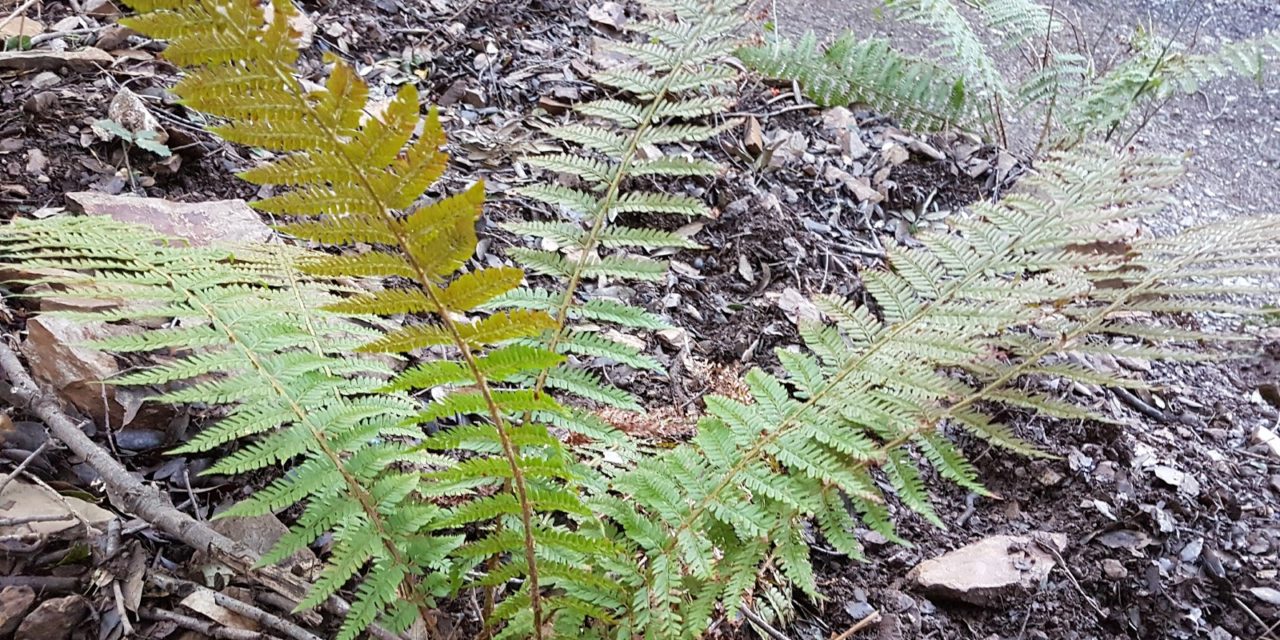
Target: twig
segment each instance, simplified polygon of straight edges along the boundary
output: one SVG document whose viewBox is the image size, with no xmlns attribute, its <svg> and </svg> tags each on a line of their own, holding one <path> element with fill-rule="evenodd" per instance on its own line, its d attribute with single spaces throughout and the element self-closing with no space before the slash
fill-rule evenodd
<svg viewBox="0 0 1280 640">
<path fill-rule="evenodd" d="M 874 610 L 868 614 L 843 633 L 832 638 L 832 640 L 847 640 L 858 632 L 863 630 L 870 626 L 880 622 L 881 616 L 878 611 Z"/>
<path fill-rule="evenodd" d="M 115 459 L 90 439 L 65 413 L 54 395 L 43 393 L 26 371 L 12 348 L 0 340 L 0 368 L 12 386 L 9 394 L 13 403 L 20 405 L 44 422 L 54 436 L 85 461 L 97 472 L 107 487 L 113 504 L 148 522 L 154 527 L 171 535 L 192 547 L 204 551 L 239 574 L 252 577 L 268 588 L 296 602 L 303 600 L 310 584 L 275 566 L 257 567 L 260 557 L 252 549 L 221 534 L 174 508 L 155 486 L 144 483 L 132 475 Z M 331 596 L 325 603 L 326 610 L 341 616 L 350 610 L 350 604 L 336 596 Z M 392 640 L 399 637 L 379 625 L 372 625 L 368 631 L 382 640 Z"/>
<path fill-rule="evenodd" d="M 0 29 L 2 29 L 33 5 L 37 0 L 28 0 L 16 8 L 2 21 L 0 21 Z"/>
<path fill-rule="evenodd" d="M 1116 387 L 1111 389 L 1115 395 L 1126 404 L 1140 413 L 1160 423 L 1169 422 L 1167 414 L 1157 408 L 1150 405 L 1126 389 L 1120 387 Z"/>
<path fill-rule="evenodd" d="M 26 458 L 9 474 L 0 480 L 0 494 L 2 494 L 7 485 L 42 453 L 49 445 L 50 441 L 46 440 L 34 451 Z"/>
<path fill-rule="evenodd" d="M 1106 619 L 1107 615 L 1101 609 L 1094 599 L 1084 591 L 1066 562 L 1054 544 L 1038 537 L 1032 538 L 1040 548 L 1052 554 L 1058 564 L 1062 569 L 1077 592 L 1095 612 L 1102 619 Z"/>
<path fill-rule="evenodd" d="M 320 638 L 295 624 L 250 604 L 191 582 L 158 573 L 148 576 L 149 581 L 164 590 L 184 596 L 197 592 L 208 592 L 215 603 L 237 614 L 278 631 L 295 640 L 320 640 Z"/>
<path fill-rule="evenodd" d="M 1270 634 L 1270 629 L 1266 623 L 1248 606 L 1236 596 L 1232 596 L 1232 600 L 1253 620 L 1264 630 L 1262 634 L 1258 636 L 1258 640 L 1273 640 Z"/>
<path fill-rule="evenodd" d="M 772 626 L 758 614 L 748 607 L 744 605 L 740 609 L 741 612 L 756 628 L 775 640 L 790 640 L 790 638 Z"/>
<path fill-rule="evenodd" d="M 84 582 L 78 577 L 54 576 L 0 576 L 0 588 L 9 587 L 29 587 L 38 592 L 54 592 L 63 593 L 80 591 Z"/>
<path fill-rule="evenodd" d="M 223 626 L 210 621 L 201 620 L 154 607 L 141 607 L 138 612 L 141 617 L 153 620 L 171 622 L 182 628 L 190 630 L 218 640 L 258 640 L 268 636 L 257 632 Z"/>
<path fill-rule="evenodd" d="M 52 522 L 57 522 L 75 519 L 73 515 L 68 513 L 53 515 L 38 515 L 23 517 L 0 519 L 0 527 L 7 527 L 16 526 L 33 523 Z"/>
</svg>

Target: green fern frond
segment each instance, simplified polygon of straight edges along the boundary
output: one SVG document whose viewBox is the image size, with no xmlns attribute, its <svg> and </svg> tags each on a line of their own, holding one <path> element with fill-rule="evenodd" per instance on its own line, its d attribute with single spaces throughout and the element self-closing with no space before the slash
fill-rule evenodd
<svg viewBox="0 0 1280 640">
<path fill-rule="evenodd" d="M 281 231 L 342 249 L 332 255 L 312 256 L 298 264 L 313 277 L 396 278 L 380 283 L 386 288 L 324 303 L 330 314 L 408 316 L 402 327 L 366 341 L 357 351 L 402 353 L 432 346 L 443 352 L 443 360 L 417 365 L 391 381 L 370 382 L 364 391 L 432 391 L 437 399 L 409 420 L 393 423 L 400 434 L 414 434 L 413 425 L 468 415 L 480 419 L 497 445 L 436 473 L 379 475 L 405 451 L 391 444 L 358 484 L 363 494 L 383 499 L 392 515 L 398 502 L 451 494 L 467 482 L 497 482 L 517 508 L 517 518 L 496 514 L 481 526 L 489 538 L 514 541 L 491 566 L 498 569 L 520 557 L 525 607 L 509 606 L 511 620 L 489 620 L 493 626 L 527 619 L 529 633 L 539 639 L 560 612 L 547 601 L 537 573 L 540 559 L 556 557 L 556 543 L 578 535 L 598 546 L 607 542 L 564 522 L 546 519 L 535 496 L 553 489 L 548 483 L 572 484 L 573 474 L 542 474 L 547 465 L 565 468 L 555 439 L 517 436 L 531 429 L 546 434 L 547 424 L 532 417 L 561 414 L 559 403 L 522 382 L 562 362 L 555 349 L 510 344 L 557 330 L 565 324 L 539 309 L 512 309 L 482 314 L 477 307 L 511 292 L 523 282 L 521 271 L 509 268 L 465 268 L 477 245 L 475 225 L 484 203 L 484 184 L 478 182 L 460 193 L 422 204 L 423 193 L 446 171 L 445 136 L 434 108 L 422 120 L 416 88 L 405 84 L 380 111 L 369 106 L 369 89 L 352 66 L 332 55 L 325 57 L 332 69 L 320 89 L 306 86 L 296 76 L 297 46 L 290 20 L 298 11 L 289 0 L 271 0 L 270 7 L 246 0 L 142 0 L 144 13 L 124 21 L 142 34 L 169 39 L 168 58 L 186 69 L 186 78 L 174 89 L 187 105 L 220 119 L 213 131 L 227 140 L 256 147 L 275 157 L 241 175 L 253 183 L 279 187 L 274 195 L 253 206 L 286 219 Z M 367 522 L 333 524 L 335 556 L 308 605 L 341 586 L 367 563 L 405 579 L 389 591 L 385 577 L 364 581 L 340 638 L 354 636 L 381 612 L 387 621 L 412 620 L 397 603 L 406 599 L 427 615 L 430 595 L 418 587 L 426 569 L 473 565 L 475 544 L 461 545 L 423 531 L 433 518 L 418 518 L 404 540 L 385 537 L 391 521 L 372 512 Z M 284 462 L 309 447 L 304 432 L 285 426 L 230 455 L 220 468 L 236 471 Z M 359 411 L 322 413 L 347 442 L 374 437 Z M 626 138 L 597 129 L 570 125 L 552 133 L 609 151 Z M 608 256 L 591 266 L 598 272 L 646 270 L 637 259 Z M 231 401 L 246 392 L 235 382 L 201 386 L 190 395 L 213 394 Z M 197 331 L 135 339 L 137 347 L 181 341 L 202 343 Z M 590 208 L 598 201 L 587 193 L 564 189 L 546 196 Z M 546 514 L 585 509 L 551 502 Z M 252 431 L 277 420 L 268 412 L 264 422 L 243 427 Z M 570 167 L 589 174 L 590 165 L 570 162 Z M 488 477 L 463 477 L 465 471 L 488 473 Z"/>
<path fill-rule="evenodd" d="M 768 77 L 798 81 L 807 96 L 821 106 L 838 106 L 860 103 L 898 119 L 903 127 L 925 130 L 939 130 L 954 126 L 968 127 L 974 117 L 964 77 L 930 62 L 900 53 L 883 40 L 871 39 L 860 40 L 849 32 L 821 51 L 815 34 L 810 32 L 794 43 L 775 38 L 764 44 L 740 49 L 737 54 L 748 66 Z"/>
<path fill-rule="evenodd" d="M 689 628 L 700 628 L 706 584 L 729 584 L 725 602 L 735 602 L 754 585 L 767 593 L 758 569 L 772 557 L 788 583 L 806 591 L 814 587 L 805 545 L 794 538 L 800 520 L 813 517 L 834 547 L 856 556 L 850 508 L 870 527 L 895 541 L 891 499 L 940 526 L 919 464 L 926 462 L 944 478 L 982 494 L 978 472 L 946 434 L 957 428 L 1019 453 L 1037 456 L 1036 448 L 991 416 L 1003 406 L 1078 419 L 1093 418 L 1089 411 L 1026 389 L 1019 381 L 1046 374 L 1084 381 L 1112 379 L 1060 360 L 1084 349 L 1123 354 L 1136 347 L 1108 342 L 1108 326 L 1151 324 L 1150 318 L 1132 319 L 1132 309 L 1155 297 L 1177 303 L 1213 297 L 1211 272 L 1264 277 L 1255 269 L 1280 256 L 1280 220 L 1270 218 L 1203 229 L 1171 238 L 1137 242 L 1128 256 L 1101 256 L 1080 251 L 1079 228 L 1149 214 L 1159 209 L 1178 172 L 1174 163 L 1090 148 L 1041 164 L 1037 175 L 1023 179 L 1021 194 L 1002 203 L 977 206 L 950 231 L 921 234 L 921 248 L 890 249 L 887 271 L 863 274 L 879 313 L 830 297 L 817 301 L 833 325 L 801 329 L 809 353 L 780 350 L 781 378 L 756 369 L 746 377 L 753 403 L 713 396 L 705 398 L 708 414 L 694 440 L 618 474 L 610 487 L 617 496 L 598 507 L 617 525 L 645 579 L 631 600 L 637 631 L 663 636 L 674 619 Z M 1159 331 L 1158 325 L 1143 337 L 1146 357 L 1182 356 L 1180 330 Z M 988 314 L 994 290 L 1007 291 L 1013 303 L 992 322 L 958 322 Z M 693 532 L 709 537 L 710 545 L 688 540 Z"/>
<path fill-rule="evenodd" d="M 623 214 L 707 215 L 708 207 L 698 198 L 633 188 L 630 178 L 645 176 L 715 176 L 719 169 L 709 162 L 668 155 L 645 158 L 646 150 L 673 144 L 692 144 L 714 138 L 735 123 L 708 125 L 694 121 L 727 111 L 732 101 L 719 93 L 735 75 L 724 60 L 733 50 L 732 31 L 742 23 L 735 13 L 741 0 L 695 0 L 680 3 L 645 2 L 657 17 L 632 22 L 627 29 L 649 36 L 644 41 L 610 43 L 609 48 L 632 63 L 598 73 L 593 80 L 621 93 L 575 106 L 572 121 L 546 130 L 549 135 L 568 144 L 572 151 L 528 158 L 528 165 L 579 178 L 584 186 L 580 189 L 550 184 L 535 185 L 518 190 L 523 196 L 570 212 L 571 221 L 529 221 L 505 225 L 508 230 L 543 240 L 542 249 L 517 248 L 510 254 L 527 269 L 556 279 L 563 293 L 522 292 L 503 299 L 501 304 L 532 304 L 551 313 L 558 325 L 544 337 L 544 346 L 552 352 L 568 351 L 606 357 L 616 362 L 656 369 L 652 359 L 594 342 L 590 350 L 572 326 L 579 319 L 649 329 L 666 325 L 652 313 L 613 301 L 585 297 L 580 289 L 583 280 L 660 280 L 666 277 L 667 263 L 633 252 L 701 247 L 685 234 L 619 224 L 617 217 Z M 636 400 L 594 374 L 571 370 L 569 364 L 541 373 L 534 385 L 538 390 L 554 382 L 563 390 L 620 407 L 639 409 Z"/>
</svg>

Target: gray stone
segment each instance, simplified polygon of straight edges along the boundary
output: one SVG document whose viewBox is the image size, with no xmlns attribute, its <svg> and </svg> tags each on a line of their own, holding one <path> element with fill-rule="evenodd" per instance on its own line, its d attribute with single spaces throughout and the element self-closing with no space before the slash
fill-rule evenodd
<svg viewBox="0 0 1280 640">
<path fill-rule="evenodd" d="M 929 596 L 986 607 L 997 606 L 1003 598 L 1033 591 L 1048 575 L 1055 564 L 1054 556 L 1042 548 L 1029 536 L 998 535 L 989 537 L 933 559 L 922 562 L 909 573 L 908 578 Z M 1065 549 L 1068 540 L 1061 534 L 1041 534 L 1060 550 Z"/>
</svg>

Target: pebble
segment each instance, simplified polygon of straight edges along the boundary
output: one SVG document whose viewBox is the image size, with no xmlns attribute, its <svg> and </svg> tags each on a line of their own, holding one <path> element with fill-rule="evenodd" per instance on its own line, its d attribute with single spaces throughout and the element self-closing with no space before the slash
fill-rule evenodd
<svg viewBox="0 0 1280 640">
<path fill-rule="evenodd" d="M 1128 571 L 1120 561 L 1110 558 L 1102 560 L 1102 569 L 1105 576 L 1112 580 L 1120 580 L 1128 577 Z"/>
<path fill-rule="evenodd" d="M 45 71 L 36 75 L 31 81 L 30 85 L 33 89 L 40 90 L 48 89 L 60 83 L 62 79 L 58 74 L 50 71 Z"/>
</svg>

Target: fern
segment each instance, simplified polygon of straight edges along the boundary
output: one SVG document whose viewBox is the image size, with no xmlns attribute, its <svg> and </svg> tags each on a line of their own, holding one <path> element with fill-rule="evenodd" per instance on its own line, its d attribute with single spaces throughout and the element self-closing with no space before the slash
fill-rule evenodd
<svg viewBox="0 0 1280 640">
<path fill-rule="evenodd" d="M 781 350 L 782 378 L 755 369 L 746 375 L 751 403 L 715 396 L 706 397 L 708 414 L 692 442 L 642 462 L 613 479 L 613 494 L 599 498 L 596 506 L 614 521 L 637 561 L 618 580 L 633 590 L 630 634 L 695 638 L 710 622 L 703 604 L 709 599 L 735 604 L 759 582 L 761 567 L 768 561 L 794 586 L 811 594 L 817 591 L 807 549 L 795 536 L 810 516 L 831 544 L 854 556 L 860 553 L 845 502 L 858 511 L 864 524 L 894 540 L 893 513 L 895 503 L 941 525 L 932 507 L 921 465 L 931 466 L 943 477 L 982 493 L 977 472 L 946 434 L 959 430 L 1021 454 L 1043 455 L 992 416 L 1005 406 L 1055 415 L 1094 416 L 1089 410 L 1030 392 L 1023 383 L 1045 374 L 1120 385 L 1133 384 L 1067 364 L 1070 353 L 1141 351 L 1147 357 L 1186 357 L 1199 353 L 1174 342 L 1188 337 L 1184 331 L 1156 327 L 1141 313 L 1170 311 L 1214 300 L 1226 279 L 1274 271 L 1280 220 L 1273 218 L 1213 227 L 1137 244 L 1130 256 L 1099 255 L 1081 248 L 1100 237 L 1109 222 L 1156 212 L 1165 200 L 1161 190 L 1179 175 L 1174 164 L 1089 148 L 1045 162 L 1019 193 L 998 204 L 980 204 L 950 233 L 924 234 L 921 247 L 891 250 L 888 270 L 862 274 L 878 312 L 830 296 L 816 301 L 830 322 L 803 329 L 807 352 Z M 1244 294 L 1267 294 L 1263 285 L 1232 288 Z M 1137 328 L 1142 337 L 1115 344 L 1110 336 L 1128 336 Z"/>
<path fill-rule="evenodd" d="M 1224 44 L 1217 51 L 1206 54 L 1190 54 L 1173 41 L 1158 42 L 1156 38 L 1143 33 L 1137 33 L 1132 44 L 1138 52 L 1104 75 L 1093 80 L 1070 105 L 1063 115 L 1064 136 L 1068 141 L 1084 138 L 1090 131 L 1106 131 L 1109 136 L 1127 121 L 1132 113 L 1141 105 L 1160 103 L 1175 95 L 1195 93 L 1209 82 L 1234 75 L 1252 78 L 1261 83 L 1266 66 L 1280 61 L 1280 33 L 1269 33 L 1253 38 Z"/>
<path fill-rule="evenodd" d="M 402 423 L 413 415 L 414 404 L 404 397 L 369 395 L 391 372 L 383 362 L 351 353 L 370 336 L 367 329 L 316 309 L 339 299 L 329 286 L 296 279 L 291 256 L 278 250 L 237 250 L 233 260 L 226 250 L 173 246 L 151 230 L 96 218 L 66 218 L 35 222 L 18 220 L 0 229 L 0 262 L 97 272 L 54 280 L 63 295 L 125 303 L 112 310 L 64 314 L 99 321 L 163 319 L 174 327 L 97 341 L 96 347 L 121 352 L 177 350 L 176 360 L 127 373 L 111 383 L 167 387 L 152 399 L 172 403 L 197 402 L 228 406 L 228 414 L 177 450 L 185 453 L 200 452 L 251 437 L 252 443 L 217 462 L 208 473 L 241 474 L 296 460 L 294 470 L 219 516 L 261 515 L 304 502 L 307 510 L 263 561 L 275 562 L 306 546 L 327 530 L 334 530 L 334 547 L 316 587 L 300 606 L 313 606 L 325 600 L 368 560 L 402 577 L 376 589 L 362 590 L 340 637 L 353 637 L 372 620 L 371 607 L 394 609 L 393 616 L 412 617 L 428 610 L 443 584 L 442 575 L 426 576 L 424 570 L 440 570 L 445 555 L 461 538 L 421 539 L 418 529 L 442 510 L 410 498 L 403 488 L 414 476 L 396 470 L 395 464 L 440 465 L 450 461 L 426 452 L 412 452 L 393 445 L 395 439 L 415 435 Z M 410 563 L 404 550 L 416 545 L 419 559 L 435 555 L 437 562 Z"/>
<path fill-rule="evenodd" d="M 678 156 L 642 157 L 644 147 L 705 141 L 729 127 L 694 123 L 726 110 L 732 101 L 716 91 L 734 79 L 733 69 L 720 60 L 733 50 L 731 34 L 741 23 L 734 13 L 741 0 L 677 0 L 645 2 L 658 18 L 629 23 L 628 28 L 647 37 L 643 42 L 609 44 L 610 50 L 633 60 L 635 64 L 599 72 L 594 81 L 620 94 L 576 106 L 574 115 L 585 120 L 551 128 L 546 133 L 576 148 L 571 152 L 526 158 L 528 165 L 576 178 L 578 187 L 544 184 L 521 189 L 521 195 L 567 213 L 562 221 L 509 223 L 510 231 L 540 239 L 543 248 L 513 250 L 512 255 L 531 271 L 554 278 L 556 289 L 523 289 L 498 300 L 495 305 L 545 309 L 553 315 L 556 324 L 538 342 L 555 353 L 606 358 L 641 370 L 662 371 L 659 363 L 630 345 L 598 332 L 588 332 L 577 323 L 586 320 L 645 330 L 665 327 L 660 317 L 629 305 L 583 294 L 581 284 L 590 279 L 655 281 L 666 277 L 667 263 L 644 255 L 647 250 L 698 247 L 696 243 L 677 233 L 620 224 L 616 218 L 623 214 L 705 216 L 708 208 L 697 198 L 631 188 L 629 182 L 638 177 L 716 176 L 718 168 L 710 163 Z M 634 397 L 569 363 L 540 372 L 534 389 L 557 388 L 604 405 L 637 411 L 640 407 Z M 598 431 L 607 428 L 593 415 L 574 410 L 573 420 Z"/>
<path fill-rule="evenodd" d="M 432 360 L 409 369 L 385 386 L 386 390 L 430 391 L 431 402 L 399 426 L 422 441 L 414 447 L 391 447 L 400 454 L 440 451 L 466 460 L 398 472 L 390 480 L 356 475 L 367 495 L 413 498 L 424 506 L 369 515 L 373 530 L 405 527 L 408 539 L 388 541 L 383 552 L 336 520 L 339 505 L 324 503 L 303 515 L 307 536 L 331 528 L 336 532 L 335 558 L 317 584 L 315 599 L 340 587 L 367 563 L 373 564 L 341 635 L 351 638 L 383 611 L 391 628 L 403 630 L 415 619 L 403 610 L 413 602 L 429 622 L 427 602 L 435 586 L 464 584 L 461 577 L 480 566 L 524 583 L 512 603 L 494 609 L 489 625 L 506 624 L 501 635 L 541 637 L 562 612 L 576 611 L 587 605 L 571 595 L 545 596 L 565 579 L 539 573 L 540 566 L 566 564 L 565 551 L 608 553 L 608 543 L 576 524 L 586 512 L 574 494 L 572 465 L 539 417 L 564 413 L 556 401 L 525 386 L 526 379 L 562 359 L 549 349 L 509 346 L 558 327 L 550 314 L 532 308 L 485 314 L 477 309 L 521 284 L 520 271 L 508 268 L 464 269 L 476 246 L 475 224 L 484 201 L 483 183 L 435 202 L 418 203 L 424 191 L 445 172 L 444 135 L 434 109 L 422 123 L 415 87 L 402 86 L 379 116 L 366 115 L 369 89 L 350 66 L 331 55 L 325 59 L 333 67 L 322 89 L 309 89 L 296 77 L 297 45 L 289 24 L 296 10 L 289 0 L 272 0 L 269 8 L 251 0 L 137 0 L 140 15 L 126 20 L 131 29 L 171 41 L 166 56 L 189 74 L 175 89 L 186 105 L 221 119 L 212 130 L 223 138 L 276 154 L 274 158 L 241 174 L 250 183 L 283 187 L 254 207 L 290 221 L 277 227 L 291 236 L 344 248 L 334 255 L 308 256 L 299 266 L 313 277 L 385 278 L 385 288 L 330 303 L 324 308 L 336 314 L 408 315 L 407 324 L 360 345 L 358 352 L 405 353 L 428 347 L 442 348 L 444 363 Z M 267 439 L 233 454 L 232 459 L 284 461 L 292 456 Z M 424 438 L 415 425 L 475 416 L 480 422 Z M 426 568 L 443 567 L 427 584 L 414 583 Z M 453 496 L 449 508 L 434 507 L 428 498 Z M 340 490 L 326 489 L 334 500 L 347 499 Z"/>
<path fill-rule="evenodd" d="M 978 129 L 1008 146 L 1007 127 L 1016 117 L 1040 125 L 1035 152 L 1051 141 L 1056 148 L 1070 148 L 1095 136 L 1110 139 L 1139 109 L 1160 104 L 1174 95 L 1195 93 L 1208 82 L 1236 74 L 1261 80 L 1265 67 L 1280 58 L 1280 35 L 1269 33 L 1247 40 L 1224 44 L 1216 53 L 1190 54 L 1174 41 L 1162 41 L 1139 31 L 1132 42 L 1134 53 L 1104 75 L 1097 76 L 1093 61 L 1082 52 L 1059 51 L 1054 36 L 1063 26 L 1062 18 L 1034 0 L 984 0 L 970 3 L 984 30 L 996 35 L 1003 49 L 1019 51 L 1028 67 L 1018 76 L 1001 77 L 980 34 L 952 0 L 885 0 L 898 19 L 918 23 L 939 32 L 944 55 L 939 63 L 916 59 L 894 50 L 887 42 L 844 34 L 823 51 L 810 33 L 793 43 L 776 38 L 763 45 L 742 48 L 738 53 L 744 63 L 768 77 L 799 82 L 811 99 L 824 107 L 858 102 L 899 120 L 904 127 L 931 131 L 949 128 Z M 1145 118 L 1129 134 L 1130 139 L 1145 123 Z"/>
<path fill-rule="evenodd" d="M 895 115 L 904 127 L 925 130 L 941 130 L 955 126 L 967 128 L 975 116 L 969 103 L 964 78 L 934 64 L 899 53 L 885 41 L 873 39 L 860 40 L 847 32 L 820 53 L 816 37 L 810 32 L 793 44 L 777 38 L 766 44 L 739 49 L 737 55 L 749 66 L 767 77 L 799 81 L 807 97 L 822 106 L 831 106 L 863 103 L 880 112 Z"/>
</svg>

